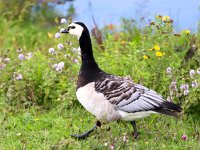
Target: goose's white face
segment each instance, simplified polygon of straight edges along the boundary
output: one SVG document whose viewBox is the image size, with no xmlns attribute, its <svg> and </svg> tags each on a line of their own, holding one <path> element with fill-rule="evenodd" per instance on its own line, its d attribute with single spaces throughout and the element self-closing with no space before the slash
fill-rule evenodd
<svg viewBox="0 0 200 150">
<path fill-rule="evenodd" d="M 69 34 L 76 36 L 78 39 L 81 37 L 82 33 L 84 28 L 80 25 L 75 23 L 74 21 L 73 23 L 72 23 L 68 26 L 68 30 Z"/>
</svg>

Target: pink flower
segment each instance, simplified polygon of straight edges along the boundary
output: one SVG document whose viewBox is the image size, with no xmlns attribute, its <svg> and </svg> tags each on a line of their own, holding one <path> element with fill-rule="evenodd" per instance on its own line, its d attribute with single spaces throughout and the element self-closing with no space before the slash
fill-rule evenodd
<svg viewBox="0 0 200 150">
<path fill-rule="evenodd" d="M 114 150 L 114 145 L 112 145 L 114 144 L 110 145 L 110 150 Z"/>
<path fill-rule="evenodd" d="M 187 135 L 183 134 L 181 138 L 183 140 L 187 140 L 188 136 L 187 138 Z"/>
</svg>

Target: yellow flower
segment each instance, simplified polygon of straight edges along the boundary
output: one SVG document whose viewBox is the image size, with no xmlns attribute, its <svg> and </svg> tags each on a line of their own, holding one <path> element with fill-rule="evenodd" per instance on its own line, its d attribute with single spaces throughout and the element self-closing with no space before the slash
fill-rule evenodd
<svg viewBox="0 0 200 150">
<path fill-rule="evenodd" d="M 184 34 L 190 34 L 191 31 L 189 30 L 182 30 L 181 32 Z"/>
<path fill-rule="evenodd" d="M 169 21 L 170 19 L 170 17 L 168 16 L 163 16 L 162 19 L 162 21 Z"/>
<path fill-rule="evenodd" d="M 159 51 L 155 53 L 157 57 L 161 57 L 166 54 L 164 53 L 163 53 Z"/>
<path fill-rule="evenodd" d="M 150 142 L 146 141 L 145 144 L 148 144 Z"/>
<path fill-rule="evenodd" d="M 154 45 L 154 50 L 160 50 L 160 46 L 157 44 Z"/>
<path fill-rule="evenodd" d="M 126 41 L 122 40 L 121 43 L 123 45 L 127 44 L 126 43 Z"/>
<path fill-rule="evenodd" d="M 36 118 L 35 117 L 34 121 L 38 121 L 40 119 Z"/>
<path fill-rule="evenodd" d="M 143 55 L 143 59 L 148 59 L 149 57 L 147 55 Z"/>
<path fill-rule="evenodd" d="M 51 39 L 53 36 L 54 35 L 50 32 L 48 32 L 48 37 Z"/>
<path fill-rule="evenodd" d="M 157 15 L 156 18 L 157 19 L 162 19 L 162 16 L 161 15 Z"/>
</svg>

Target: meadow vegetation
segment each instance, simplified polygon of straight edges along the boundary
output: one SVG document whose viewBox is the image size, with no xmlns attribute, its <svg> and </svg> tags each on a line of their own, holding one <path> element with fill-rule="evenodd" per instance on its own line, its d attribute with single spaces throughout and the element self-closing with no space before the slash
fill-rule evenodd
<svg viewBox="0 0 200 150">
<path fill-rule="evenodd" d="M 200 149 L 200 87 L 200 32 L 194 33 L 187 29 L 180 32 L 174 31 L 173 20 L 168 16 L 157 15 L 154 20 L 147 22 L 140 21 L 146 25 L 141 29 L 135 20 L 122 18 L 120 26 L 110 24 L 100 29 L 96 26 L 91 31 L 94 54 L 97 61 L 101 68 L 107 72 L 121 76 L 127 76 L 133 79 L 135 83 L 140 83 L 156 91 L 164 96 L 168 101 L 172 101 L 181 105 L 183 109 L 183 112 L 179 119 L 161 115 L 154 115 L 148 118 L 143 119 L 137 122 L 140 133 L 139 139 L 133 139 L 131 134 L 132 128 L 130 124 L 122 122 L 104 125 L 93 133 L 90 137 L 85 140 L 79 140 L 71 138 L 69 134 L 76 133 L 80 133 L 92 127 L 96 119 L 82 107 L 78 102 L 75 96 L 76 86 L 76 82 L 81 62 L 79 52 L 78 40 L 69 36 L 60 34 L 60 30 L 68 25 L 69 22 L 62 18 L 66 17 L 61 15 L 54 11 L 53 7 L 43 3 L 39 5 L 34 1 L 22 1 L 23 4 L 14 6 L 14 1 L 5 3 L 0 1 L 0 11 L 1 15 L 0 22 L 0 110 L 0 149 L 110 149 Z"/>
</svg>

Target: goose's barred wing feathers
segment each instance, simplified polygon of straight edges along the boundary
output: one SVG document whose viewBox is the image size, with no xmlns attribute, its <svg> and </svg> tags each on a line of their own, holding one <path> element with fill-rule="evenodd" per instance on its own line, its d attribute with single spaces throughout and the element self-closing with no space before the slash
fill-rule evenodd
<svg viewBox="0 0 200 150">
<path fill-rule="evenodd" d="M 115 105 L 117 109 L 130 113 L 138 112 L 143 111 L 153 111 L 173 116 L 177 116 L 176 112 L 181 112 L 181 107 L 177 105 L 170 102 L 164 100 L 163 97 L 154 91 L 147 88 L 139 84 L 135 84 L 130 80 L 110 75 L 103 79 L 95 82 L 95 90 L 100 93 L 103 93 L 106 98 L 111 104 Z"/>
</svg>

